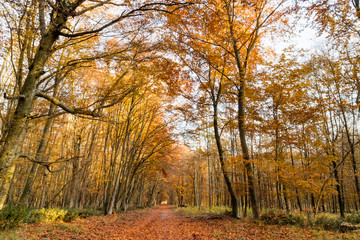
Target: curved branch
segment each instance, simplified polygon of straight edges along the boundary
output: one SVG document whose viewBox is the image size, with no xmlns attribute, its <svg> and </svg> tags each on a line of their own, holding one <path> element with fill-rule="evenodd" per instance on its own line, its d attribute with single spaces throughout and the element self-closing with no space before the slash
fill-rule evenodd
<svg viewBox="0 0 360 240">
<path fill-rule="evenodd" d="M 172 13 L 182 7 L 184 7 L 189 5 L 192 3 L 189 3 L 169 2 L 171 3 L 153 3 L 145 4 L 136 9 L 134 9 L 126 13 L 124 11 L 120 16 L 113 20 L 96 29 L 92 30 L 75 33 L 71 34 L 62 32 L 60 32 L 60 35 L 66 37 L 70 38 L 73 37 L 78 37 L 86 35 L 99 33 L 101 31 L 128 17 L 132 17 L 141 15 L 144 12 L 153 11 L 157 11 L 171 14 Z M 168 7 L 174 6 L 178 6 L 178 7 L 171 11 L 166 10 L 158 8 L 163 6 Z M 76 13 L 75 16 L 77 15 Z"/>
<path fill-rule="evenodd" d="M 51 102 L 57 106 L 61 108 L 67 112 L 73 114 L 89 115 L 95 117 L 99 117 L 99 113 L 95 111 L 86 110 L 78 108 L 75 108 L 68 106 L 62 102 L 58 99 L 54 97 L 48 95 L 40 91 L 36 92 L 36 94 L 37 97 L 41 97 Z"/>
<path fill-rule="evenodd" d="M 52 162 L 43 161 L 39 161 L 33 158 L 28 155 L 24 154 L 22 154 L 17 157 L 19 158 L 25 158 L 34 163 L 40 164 L 41 165 L 45 167 L 46 167 L 47 170 L 52 173 L 55 172 L 59 171 L 60 170 L 55 171 L 51 170 L 50 167 L 53 164 L 68 162 L 74 160 L 84 157 L 82 156 L 78 156 L 66 159 L 63 158 L 63 157 L 56 160 Z"/>
</svg>

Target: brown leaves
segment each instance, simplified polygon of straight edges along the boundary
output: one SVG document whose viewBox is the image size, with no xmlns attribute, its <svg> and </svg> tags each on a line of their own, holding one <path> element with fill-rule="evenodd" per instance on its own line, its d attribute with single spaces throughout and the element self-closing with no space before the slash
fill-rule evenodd
<svg viewBox="0 0 360 240">
<path fill-rule="evenodd" d="M 188 218 L 177 214 L 170 210 L 168 206 L 158 206 L 150 209 L 131 211 L 124 214 L 117 214 L 91 218 L 83 220 L 79 220 L 71 224 L 58 224 L 36 225 L 26 226 L 25 231 L 27 236 L 31 236 L 35 239 L 86 239 L 90 240 L 107 239 L 140 239 L 154 240 L 161 239 L 173 240 L 208 239 L 254 239 L 258 240 L 263 239 L 313 239 L 312 233 L 304 229 L 284 226 L 272 226 L 264 225 L 260 222 L 256 223 L 246 220 L 236 220 L 224 216 L 220 217 L 216 217 Z"/>
</svg>

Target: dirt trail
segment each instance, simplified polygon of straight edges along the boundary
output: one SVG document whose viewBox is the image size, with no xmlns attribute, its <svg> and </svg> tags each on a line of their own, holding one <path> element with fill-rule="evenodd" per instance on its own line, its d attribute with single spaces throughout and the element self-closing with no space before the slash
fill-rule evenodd
<svg viewBox="0 0 360 240">
<path fill-rule="evenodd" d="M 124 214 L 115 214 L 107 216 L 93 217 L 86 219 L 81 219 L 69 224 L 30 225 L 26 227 L 30 232 L 32 239 L 55 239 L 108 240 L 115 239 L 138 240 L 174 240 L 211 239 L 254 239 L 258 240 L 265 239 L 312 239 L 311 234 L 303 229 L 275 226 L 261 226 L 250 221 L 243 221 L 225 217 L 221 219 L 203 218 L 192 218 L 183 216 L 174 212 L 167 206 L 159 206 L 150 209 L 131 211 Z"/>
</svg>

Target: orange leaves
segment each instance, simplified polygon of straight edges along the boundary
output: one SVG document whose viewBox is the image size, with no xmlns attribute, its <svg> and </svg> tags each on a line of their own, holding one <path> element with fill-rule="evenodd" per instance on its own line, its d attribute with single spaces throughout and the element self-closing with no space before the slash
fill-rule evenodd
<svg viewBox="0 0 360 240">
<path fill-rule="evenodd" d="M 36 239 L 51 238 L 60 238 L 65 240 L 79 238 L 85 238 L 91 240 L 102 240 L 113 239 L 126 240 L 130 239 L 137 240 L 155 240 L 160 239 L 177 240 L 200 239 L 216 240 L 223 239 L 235 240 L 240 238 L 245 239 L 311 239 L 319 233 L 302 228 L 293 226 L 264 225 L 260 222 L 255 222 L 248 219 L 235 220 L 225 216 L 212 215 L 198 216 L 185 216 L 170 210 L 168 206 L 161 205 L 156 207 L 132 211 L 105 216 L 93 217 L 76 221 L 72 223 L 47 224 L 26 226 L 22 228 L 23 237 Z M 341 238 L 340 234 L 335 236 Z"/>
</svg>

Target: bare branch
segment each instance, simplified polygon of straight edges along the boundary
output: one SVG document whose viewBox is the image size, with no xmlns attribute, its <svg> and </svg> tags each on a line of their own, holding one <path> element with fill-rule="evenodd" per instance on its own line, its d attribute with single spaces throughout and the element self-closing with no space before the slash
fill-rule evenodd
<svg viewBox="0 0 360 240">
<path fill-rule="evenodd" d="M 103 2 L 95 1 L 91 1 L 94 2 L 98 2 L 98 4 L 96 4 L 87 8 L 84 9 L 78 12 L 76 12 L 75 11 L 74 16 L 78 16 L 90 11 L 102 6 L 111 2 L 111 0 L 108 0 Z"/>
<path fill-rule="evenodd" d="M 40 164 L 41 165 L 45 167 L 46 167 L 47 170 L 52 173 L 55 172 L 60 171 L 58 170 L 55 171 L 50 169 L 50 166 L 53 164 L 62 163 L 72 161 L 84 157 L 82 156 L 78 156 L 66 159 L 63 158 L 63 157 L 56 160 L 52 162 L 42 161 L 37 160 L 28 155 L 24 154 L 22 154 L 17 157 L 19 158 L 25 158 L 34 163 Z M 60 170 L 63 169 L 62 167 Z"/>
<path fill-rule="evenodd" d="M 69 113 L 74 114 L 87 115 L 95 117 L 99 117 L 99 115 L 97 112 L 93 111 L 86 110 L 78 108 L 75 108 L 68 106 L 56 98 L 48 95 L 42 92 L 38 91 L 36 94 L 36 96 L 41 97 L 51 102 L 64 110 Z"/>
<path fill-rule="evenodd" d="M 98 33 L 103 30 L 126 18 L 142 15 L 139 13 L 144 12 L 153 11 L 157 11 L 171 14 L 172 13 L 182 7 L 190 5 L 190 3 L 189 3 L 170 2 L 172 3 L 153 3 L 145 4 L 142 6 L 136 9 L 134 9 L 126 13 L 125 12 L 125 11 L 117 18 L 109 22 L 98 28 L 93 30 L 80 32 L 72 34 L 61 32 L 60 33 L 61 36 L 72 38 L 70 37 L 78 37 L 90 34 L 94 34 Z M 176 8 L 172 11 L 161 9 L 158 7 L 170 7 L 172 6 L 178 6 L 178 8 Z M 74 16 L 76 16 L 75 13 Z"/>
<path fill-rule="evenodd" d="M 4 98 L 7 99 L 11 100 L 16 99 L 26 98 L 25 97 L 24 95 L 12 96 L 7 96 L 6 92 L 5 94 L 4 92 Z"/>
</svg>

